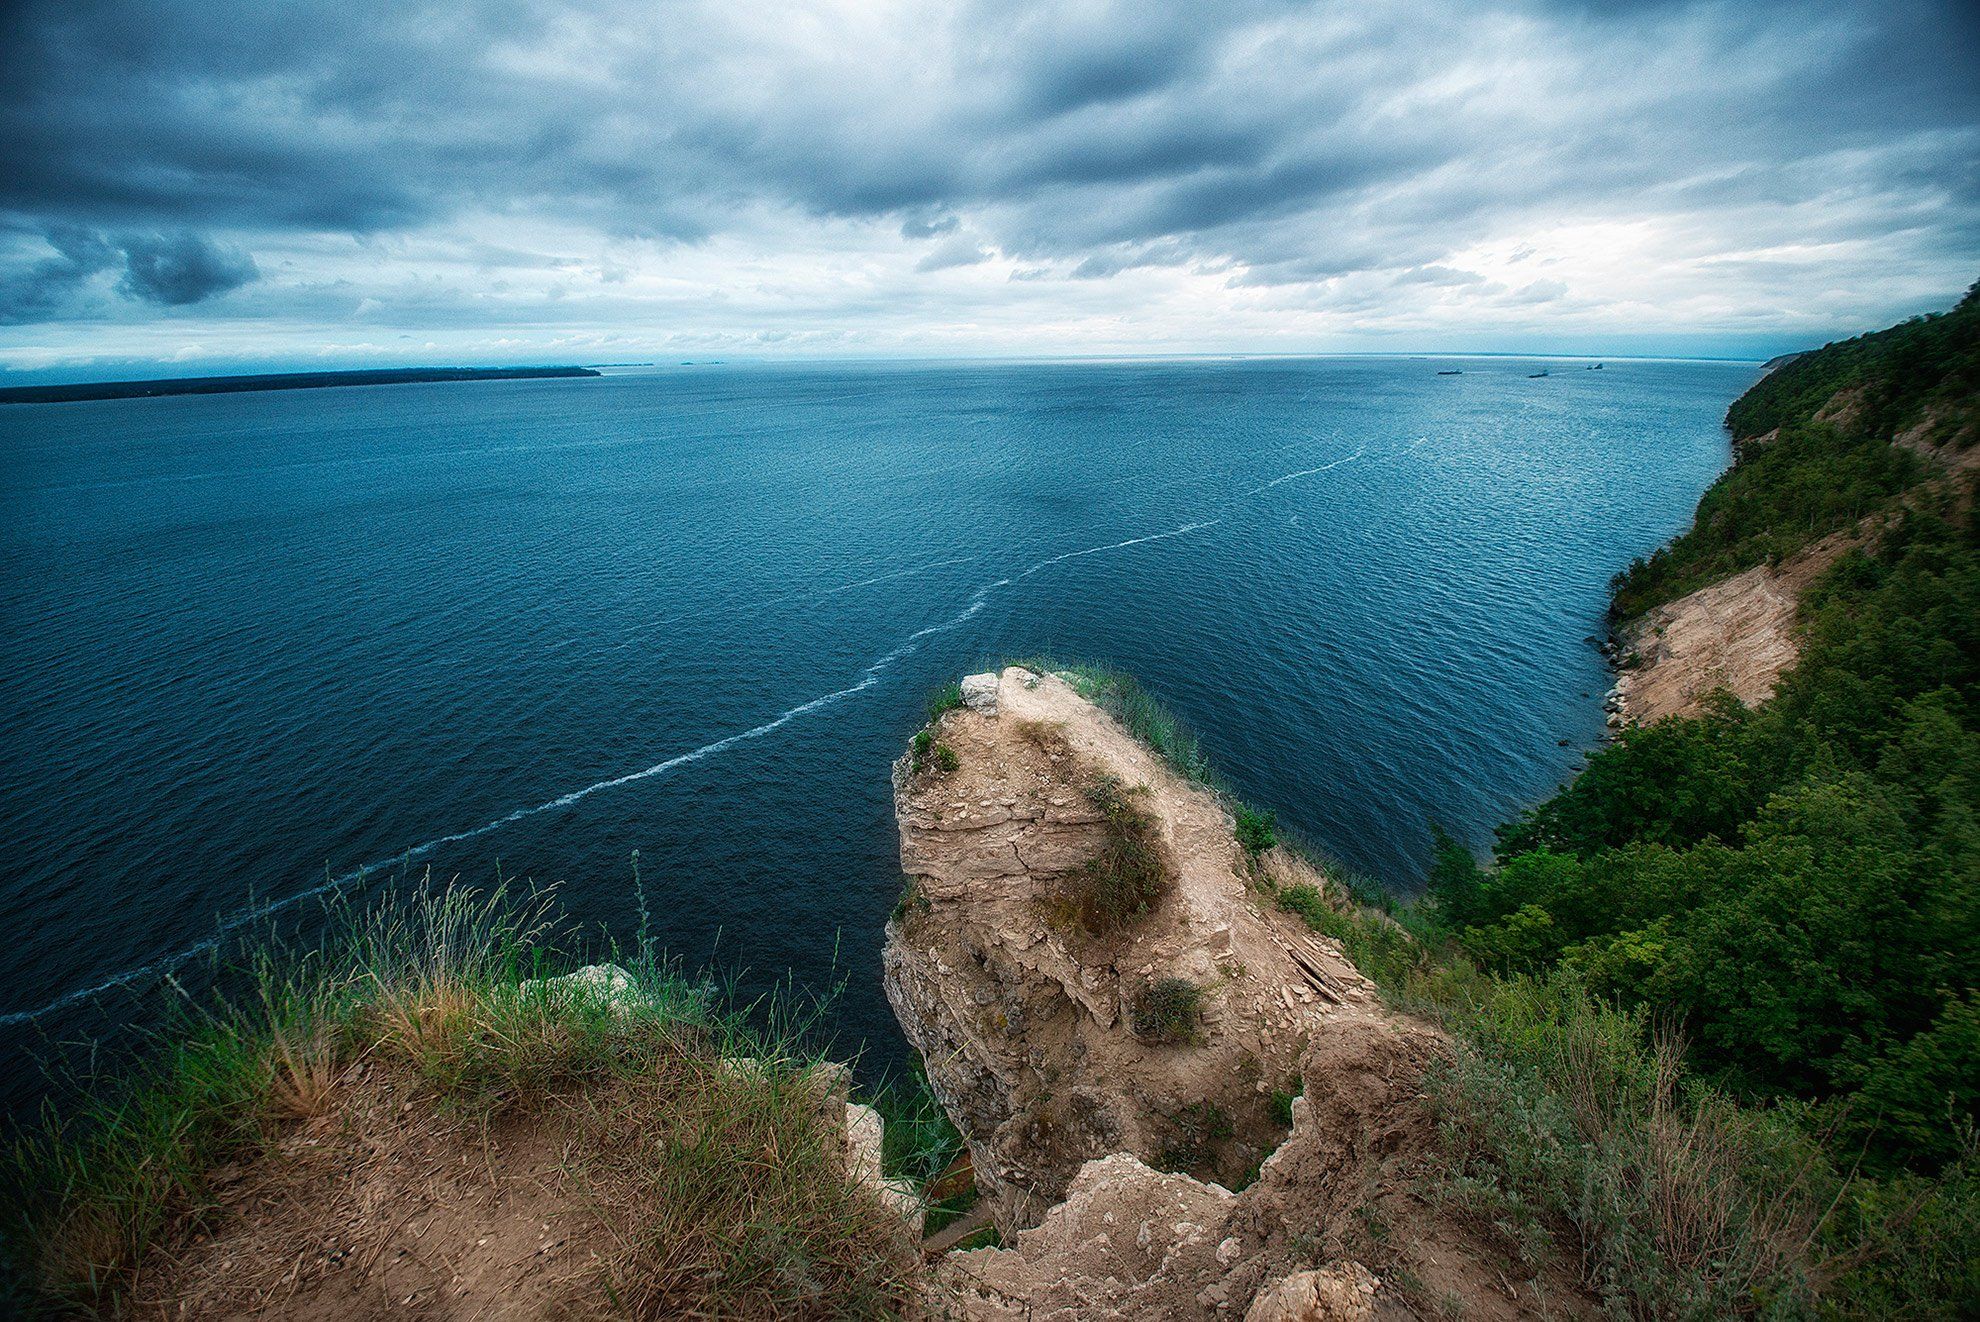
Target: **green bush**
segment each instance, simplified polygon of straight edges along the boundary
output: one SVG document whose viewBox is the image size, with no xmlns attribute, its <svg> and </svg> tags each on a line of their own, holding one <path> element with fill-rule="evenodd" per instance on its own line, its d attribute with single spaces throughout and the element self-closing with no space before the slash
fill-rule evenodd
<svg viewBox="0 0 1980 1322">
<path fill-rule="evenodd" d="M 1261 812 L 1239 803 L 1234 810 L 1235 831 L 1237 840 L 1246 853 L 1254 858 L 1278 843 L 1275 814 L 1269 811 Z"/>
</svg>

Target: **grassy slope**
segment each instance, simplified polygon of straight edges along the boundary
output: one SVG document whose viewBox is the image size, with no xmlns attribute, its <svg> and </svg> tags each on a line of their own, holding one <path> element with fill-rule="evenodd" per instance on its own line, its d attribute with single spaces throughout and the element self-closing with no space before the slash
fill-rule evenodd
<svg viewBox="0 0 1980 1322">
<path fill-rule="evenodd" d="M 583 962 L 546 904 L 454 890 L 340 916 L 336 936 L 321 949 L 250 951 L 251 989 L 239 998 L 186 1007 L 145 1063 L 17 1136 L 4 1164 L 4 1242 L 16 1292 L 0 1295 L 0 1311 L 121 1314 L 137 1267 L 155 1247 L 186 1242 L 216 1207 L 212 1172 L 251 1161 L 336 1104 L 341 1083 L 357 1064 L 406 1074 L 427 1104 L 464 1117 L 576 1113 L 580 1099 L 602 1107 L 607 1122 L 579 1164 L 591 1173 L 581 1197 L 619 1248 L 600 1274 L 601 1299 L 639 1316 L 891 1315 L 918 1290 L 919 1262 L 900 1220 L 846 1181 L 837 1135 L 820 1122 L 813 1056 L 801 1046 L 804 1026 L 761 1006 L 751 1020 L 723 1010 L 649 951 L 611 952 L 634 979 L 629 995 L 553 989 L 535 981 Z M 955 1136 L 924 1116 L 887 1137 L 895 1169 L 920 1173 L 945 1163 Z M 765 1063 L 748 1071 L 724 1064 L 740 1057 Z M 916 1099 L 892 1097 L 897 1114 Z"/>
</svg>

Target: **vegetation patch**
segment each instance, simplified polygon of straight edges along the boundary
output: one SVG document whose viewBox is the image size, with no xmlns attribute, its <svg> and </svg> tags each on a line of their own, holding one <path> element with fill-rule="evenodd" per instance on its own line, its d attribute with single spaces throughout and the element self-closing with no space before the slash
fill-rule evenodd
<svg viewBox="0 0 1980 1322">
<path fill-rule="evenodd" d="M 915 734 L 910 745 L 910 774 L 917 775 L 930 771 L 947 774 L 960 768 L 960 758 L 952 746 L 939 740 L 932 729 L 925 728 Z"/>
<path fill-rule="evenodd" d="M 878 1315 L 906 1306 L 918 1284 L 917 1259 L 902 1222 L 846 1177 L 838 1133 L 820 1111 L 821 1079 L 836 1076 L 800 1046 L 801 1024 L 773 1011 L 759 1030 L 646 950 L 610 952 L 623 972 L 552 981 L 582 959 L 546 901 L 451 889 L 340 914 L 335 936 L 309 951 L 253 951 L 249 992 L 183 1008 L 147 1063 L 17 1137 L 6 1159 L 5 1243 L 35 1309 L 121 1314 L 134 1307 L 133 1283 L 191 1275 L 222 1233 L 253 1235 L 224 1191 L 242 1179 L 290 1191 L 253 1215 L 292 1216 L 306 1229 L 346 1187 L 350 1161 L 311 1186 L 280 1183 L 305 1152 L 331 1153 L 380 1095 L 405 1099 L 365 1133 L 386 1149 L 421 1134 L 483 1154 L 490 1126 L 536 1134 L 565 1157 L 558 1169 L 563 1211 L 583 1222 L 597 1269 L 557 1280 L 571 1307 L 612 1307 L 646 1316 Z M 333 1272 L 377 1268 L 397 1232 L 369 1210 L 339 1233 L 379 1236 L 359 1258 L 348 1248 L 277 1264 L 272 1281 L 294 1295 Z M 362 1146 L 349 1160 L 402 1169 Z M 250 1278 L 259 1264 L 240 1258 L 229 1281 Z M 486 1157 L 475 1157 L 460 1179 L 478 1178 Z"/>
<path fill-rule="evenodd" d="M 1103 935 L 1113 932 L 1152 910 L 1170 886 L 1169 868 L 1154 820 L 1135 806 L 1117 779 L 1106 776 L 1086 788 L 1087 799 L 1103 814 L 1103 839 L 1100 851 L 1067 878 L 1064 890 L 1078 924 L 1091 935 Z"/>
<path fill-rule="evenodd" d="M 1079 695 L 1105 711 L 1188 781 L 1210 784 L 1210 764 L 1195 735 L 1126 672 L 1093 663 L 1060 663 L 1040 658 L 1013 662 L 1035 672 L 1056 674 L 1068 682 Z"/>
<path fill-rule="evenodd" d="M 1239 803 L 1234 809 L 1235 836 L 1238 842 L 1248 856 L 1253 859 L 1278 844 L 1276 815 L 1269 811 L 1259 811 Z"/>
<path fill-rule="evenodd" d="M 1156 1156 L 1154 1164 L 1158 1170 L 1180 1173 L 1207 1171 L 1214 1167 L 1220 1146 L 1235 1136 L 1235 1125 L 1230 1115 L 1212 1101 L 1202 1101 L 1191 1104 L 1169 1119 L 1174 1137 Z"/>
<path fill-rule="evenodd" d="M 1202 988 L 1185 979 L 1171 977 L 1155 980 L 1133 998 L 1129 1007 L 1130 1029 L 1144 1041 L 1168 1044 L 1193 1043 L 1199 1039 L 1203 993 Z"/>
<path fill-rule="evenodd" d="M 959 681 L 951 681 L 934 691 L 927 700 L 926 709 L 928 723 L 933 724 L 950 711 L 960 709 L 964 705 Z"/>
</svg>

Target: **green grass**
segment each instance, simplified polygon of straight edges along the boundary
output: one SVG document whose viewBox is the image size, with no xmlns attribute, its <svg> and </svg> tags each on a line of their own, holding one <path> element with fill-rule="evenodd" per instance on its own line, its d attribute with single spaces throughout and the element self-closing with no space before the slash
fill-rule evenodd
<svg viewBox="0 0 1980 1322">
<path fill-rule="evenodd" d="M 835 1136 L 818 1123 L 814 1055 L 802 1048 L 803 1018 L 763 1004 L 753 1016 L 724 1009 L 653 951 L 604 951 L 632 975 L 623 995 L 532 981 L 582 964 L 586 954 L 544 897 L 451 888 L 339 912 L 332 937 L 305 950 L 266 944 L 243 954 L 247 992 L 196 1004 L 182 999 L 146 1058 L 119 1077 L 77 1088 L 80 1101 L 17 1132 L 6 1155 L 5 1245 L 33 1309 L 118 1314 L 135 1269 L 155 1246 L 195 1229 L 215 1204 L 208 1174 L 225 1163 L 249 1162 L 299 1121 L 335 1110 L 337 1093 L 356 1063 L 405 1074 L 432 1103 L 471 1116 L 555 1108 L 583 1137 L 575 1168 L 621 1252 L 600 1266 L 609 1288 L 633 1311 L 755 1315 L 823 1302 L 848 1315 L 876 1315 L 909 1299 L 918 1275 L 900 1224 L 844 1179 Z M 741 1072 L 723 1063 L 743 1056 L 765 1063 Z"/>
<path fill-rule="evenodd" d="M 952 681 L 935 690 L 929 697 L 926 704 L 927 721 L 932 724 L 949 711 L 958 709 L 964 706 L 959 681 Z"/>
<path fill-rule="evenodd" d="M 1128 673 L 1092 662 L 1062 663 L 1046 659 L 1034 658 L 1011 662 L 1035 671 L 1060 675 L 1084 698 L 1103 709 L 1189 781 L 1210 784 L 1211 765 L 1194 735 Z"/>
</svg>

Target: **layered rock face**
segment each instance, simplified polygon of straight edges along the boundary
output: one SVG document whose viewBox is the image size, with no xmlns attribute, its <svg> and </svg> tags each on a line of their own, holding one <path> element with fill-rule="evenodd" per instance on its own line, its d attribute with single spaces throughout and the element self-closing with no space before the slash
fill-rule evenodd
<svg viewBox="0 0 1980 1322">
<path fill-rule="evenodd" d="M 894 771 L 906 891 L 883 950 L 886 992 L 971 1151 L 978 1184 L 1008 1247 L 947 1255 L 935 1275 L 966 1316 L 982 1318 L 1363 1318 L 1402 1307 L 1365 1260 L 1379 1226 L 1385 1263 L 1405 1264 L 1423 1289 L 1461 1294 L 1471 1316 L 1520 1315 L 1519 1289 L 1495 1281 L 1490 1252 L 1432 1214 L 1413 1193 L 1413 1174 L 1436 1145 L 1419 1093 L 1423 1068 L 1449 1049 L 1436 1031 L 1387 1009 L 1337 946 L 1266 900 L 1267 886 L 1324 881 L 1303 861 L 1277 850 L 1248 859 L 1220 800 L 1169 767 L 1061 678 L 1014 668 L 966 682 L 967 706 L 943 715 L 923 750 L 904 757 Z M 1146 910 L 1095 930 L 1072 899 L 1117 844 L 1122 804 L 1138 819 L 1168 883 Z M 1188 983 L 1200 1007 L 1186 1031 L 1151 1031 L 1150 988 Z"/>
<path fill-rule="evenodd" d="M 894 771 L 908 897 L 890 928 L 883 959 L 888 996 L 941 1096 L 970 1142 L 979 1183 L 1006 1233 L 1037 1223 L 1088 1159 L 1123 1151 L 1151 1161 L 1166 1153 L 1207 1175 L 1235 1182 L 1276 1147 L 1285 1132 L 1273 1119 L 1271 1093 L 1291 1092 L 1304 1042 L 1328 1015 L 1367 1012 L 1373 991 L 1340 953 L 1287 914 L 1261 909 L 1242 876 L 1245 863 L 1221 803 L 1186 781 L 1061 679 L 1012 668 L 996 678 L 992 702 L 986 676 L 967 681 L 969 705 L 943 716 L 936 734 L 959 764 L 950 772 L 905 757 Z M 1109 816 L 1093 795 L 1103 785 L 1149 823 L 1170 887 L 1151 909 L 1103 935 L 1087 930 L 1065 896 L 1074 873 L 1108 848 Z M 1134 1031 L 1135 1005 L 1163 980 L 1183 980 L 1200 991 L 1200 1022 L 1175 1041 L 1152 1041 Z"/>
</svg>

